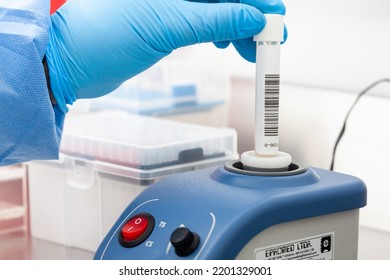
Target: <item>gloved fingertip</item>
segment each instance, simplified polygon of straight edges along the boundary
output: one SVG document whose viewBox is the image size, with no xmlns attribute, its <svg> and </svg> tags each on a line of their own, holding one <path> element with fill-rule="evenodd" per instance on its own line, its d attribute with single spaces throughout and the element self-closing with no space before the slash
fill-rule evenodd
<svg viewBox="0 0 390 280">
<path fill-rule="evenodd" d="M 230 45 L 230 41 L 217 41 L 219 42 L 214 42 L 214 44 L 217 48 L 221 49 L 225 49 L 226 48 Z"/>
<path fill-rule="evenodd" d="M 254 42 L 252 38 L 247 38 L 245 39 L 234 41 L 232 43 L 239 54 L 246 60 L 250 62 L 255 63 L 256 61 L 256 42 Z"/>
<path fill-rule="evenodd" d="M 285 15 L 286 13 L 286 8 L 282 0 L 269 0 L 265 1 L 253 0 L 240 0 L 241 4 L 246 4 L 255 7 L 264 13 Z"/>
<path fill-rule="evenodd" d="M 184 8 L 188 9 L 186 21 L 191 23 L 192 28 L 196 36 L 193 36 L 192 40 L 178 44 L 180 46 L 197 43 L 212 42 L 218 42 L 215 46 L 225 48 L 228 44 L 219 42 L 230 41 L 251 37 L 259 33 L 264 28 L 266 21 L 262 12 L 254 7 L 248 5 L 244 5 L 231 3 L 226 3 L 223 5 L 197 3 L 193 2 L 183 4 Z"/>
<path fill-rule="evenodd" d="M 286 24 L 284 27 L 284 37 L 282 42 L 280 43 L 283 44 L 286 42 L 286 41 L 288 37 L 288 31 L 286 27 Z"/>
</svg>

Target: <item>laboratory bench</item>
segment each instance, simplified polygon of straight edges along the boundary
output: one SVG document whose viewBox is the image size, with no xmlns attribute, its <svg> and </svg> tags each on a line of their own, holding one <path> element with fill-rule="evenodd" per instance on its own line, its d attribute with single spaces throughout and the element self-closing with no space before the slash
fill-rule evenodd
<svg viewBox="0 0 390 280">
<path fill-rule="evenodd" d="M 86 251 L 79 249 L 62 245 L 32 237 L 26 232 L 20 231 L 1 235 L 0 236 L 0 260 L 76 260 L 89 260 L 93 258 L 93 252 Z"/>
</svg>

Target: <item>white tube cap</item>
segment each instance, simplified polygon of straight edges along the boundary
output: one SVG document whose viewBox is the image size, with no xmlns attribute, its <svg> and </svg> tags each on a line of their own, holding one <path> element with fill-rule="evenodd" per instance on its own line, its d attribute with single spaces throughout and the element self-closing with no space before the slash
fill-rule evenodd
<svg viewBox="0 0 390 280">
<path fill-rule="evenodd" d="M 253 37 L 254 41 L 273 42 L 282 42 L 284 39 L 284 16 L 279 14 L 264 14 L 264 15 L 266 19 L 266 24 L 263 30 L 258 34 Z"/>
<path fill-rule="evenodd" d="M 291 157 L 288 153 L 280 152 L 276 154 L 272 155 L 258 155 L 253 150 L 242 153 L 241 157 L 241 161 L 244 167 L 248 167 L 253 169 L 276 170 L 287 170 L 292 161 Z"/>
</svg>

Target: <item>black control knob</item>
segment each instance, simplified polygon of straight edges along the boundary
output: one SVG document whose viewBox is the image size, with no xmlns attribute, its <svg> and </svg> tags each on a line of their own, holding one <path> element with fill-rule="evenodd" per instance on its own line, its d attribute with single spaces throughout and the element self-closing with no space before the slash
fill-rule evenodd
<svg viewBox="0 0 390 280">
<path fill-rule="evenodd" d="M 180 228 L 175 229 L 171 235 L 170 240 L 171 243 L 175 249 L 175 253 L 179 256 L 182 257 L 190 255 L 191 253 L 195 251 L 198 246 L 200 242 L 200 238 L 198 234 L 191 232 L 188 228 L 182 227 L 178 227 Z"/>
</svg>

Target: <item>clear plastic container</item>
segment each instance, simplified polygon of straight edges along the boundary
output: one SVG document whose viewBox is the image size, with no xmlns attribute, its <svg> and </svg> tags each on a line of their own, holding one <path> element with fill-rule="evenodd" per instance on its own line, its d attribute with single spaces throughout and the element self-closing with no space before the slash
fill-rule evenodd
<svg viewBox="0 0 390 280">
<path fill-rule="evenodd" d="M 185 58 L 177 60 L 173 59 L 164 60 L 134 77 L 126 81 L 118 88 L 109 94 L 99 98 L 87 101 L 89 104 L 89 110 L 93 111 L 112 110 L 121 110 L 132 113 L 149 116 L 162 116 L 166 117 L 174 115 L 184 115 L 193 114 L 195 119 L 201 112 L 213 115 L 215 110 L 221 107 L 227 109 L 227 102 L 230 97 L 230 81 L 226 71 L 214 64 L 206 65 L 198 60 Z M 219 121 L 216 125 L 216 126 L 224 121 L 223 118 L 219 120 L 214 115 L 214 119 Z"/>
<path fill-rule="evenodd" d="M 26 170 L 24 165 L 16 165 L 14 166 L 0 167 L 0 234 L 18 231 L 26 231 L 28 228 L 28 219 L 27 215 L 28 211 L 27 190 Z"/>
<path fill-rule="evenodd" d="M 56 161 L 38 161 L 29 163 L 30 212 L 31 220 L 31 232 L 34 237 L 94 252 L 102 239 L 125 208 L 136 196 L 152 183 L 170 174 L 223 164 L 228 160 L 237 157 L 236 130 L 229 128 L 215 128 L 171 121 L 119 112 L 100 112 L 79 116 L 68 117 L 66 121 L 61 146 L 61 158 Z"/>
<path fill-rule="evenodd" d="M 105 112 L 74 118 L 70 118 L 66 121 L 61 148 L 61 153 L 96 161 L 96 168 L 107 168 L 107 163 L 113 164 L 117 166 L 128 167 L 127 175 L 135 179 L 154 179 L 188 167 L 188 163 L 199 162 L 194 165 L 207 165 L 215 161 L 219 162 L 223 159 L 228 159 L 236 155 L 236 135 L 235 130 L 228 128 L 215 128 L 134 115 L 122 112 Z M 99 162 L 104 162 L 103 166 L 99 167 Z"/>
</svg>

